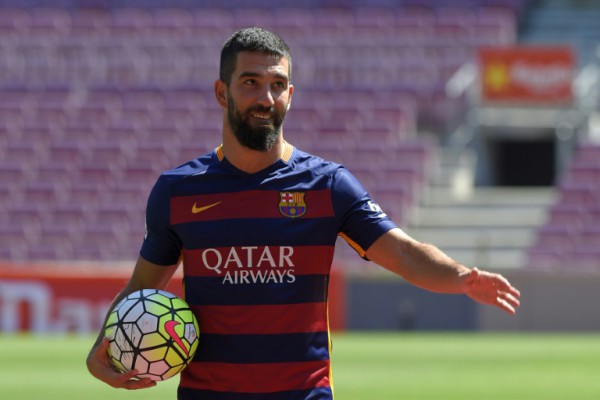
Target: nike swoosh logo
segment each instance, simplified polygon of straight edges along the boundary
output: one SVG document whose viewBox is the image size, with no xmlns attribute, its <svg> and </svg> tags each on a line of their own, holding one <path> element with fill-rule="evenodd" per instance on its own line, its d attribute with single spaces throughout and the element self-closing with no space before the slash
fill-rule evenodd
<svg viewBox="0 0 600 400">
<path fill-rule="evenodd" d="M 175 327 L 180 324 L 178 321 L 173 320 L 165 321 L 164 328 L 168 335 L 172 338 L 174 342 L 178 344 L 180 348 L 184 351 L 187 356 L 189 356 L 189 352 L 188 350 L 181 339 L 177 334 L 175 330 Z"/>
<path fill-rule="evenodd" d="M 204 206 L 200 206 L 199 208 L 195 202 L 191 210 L 193 214 L 196 214 L 207 210 L 221 203 L 220 201 L 218 202 Z"/>
</svg>

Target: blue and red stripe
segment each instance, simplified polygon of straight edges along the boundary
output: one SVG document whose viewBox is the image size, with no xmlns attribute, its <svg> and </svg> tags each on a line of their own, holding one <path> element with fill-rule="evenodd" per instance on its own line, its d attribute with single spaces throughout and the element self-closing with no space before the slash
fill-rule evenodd
<svg viewBox="0 0 600 400">
<path fill-rule="evenodd" d="M 260 305 L 213 305 L 191 306 L 201 323 L 200 329 L 203 334 L 269 334 L 315 332 L 327 331 L 327 305 L 321 302 L 311 303 Z"/>
<path fill-rule="evenodd" d="M 241 393 L 262 393 L 291 391 L 330 387 L 330 360 L 318 360 L 316 361 L 244 364 L 216 362 L 192 362 L 183 372 L 180 383 L 183 387 L 199 390 L 210 390 L 218 392 L 228 392 L 237 393 L 239 399 Z"/>
<path fill-rule="evenodd" d="M 206 221 L 220 221 L 231 219 L 260 218 L 260 219 L 285 218 L 279 210 L 280 195 L 281 191 L 277 190 L 250 190 L 242 192 L 216 193 L 171 197 L 171 224 L 174 225 L 191 222 Z M 307 209 L 302 218 L 315 218 L 334 217 L 333 208 L 329 189 L 305 191 L 304 200 Z M 195 213 L 192 211 L 211 206 L 211 207 Z"/>
</svg>

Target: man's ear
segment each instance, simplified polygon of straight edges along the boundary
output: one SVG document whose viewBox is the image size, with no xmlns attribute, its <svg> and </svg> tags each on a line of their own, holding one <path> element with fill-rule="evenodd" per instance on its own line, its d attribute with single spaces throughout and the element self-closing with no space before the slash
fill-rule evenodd
<svg viewBox="0 0 600 400">
<path fill-rule="evenodd" d="M 220 80 L 216 80 L 214 85 L 214 89 L 215 95 L 217 101 L 221 107 L 226 108 L 227 106 L 227 87 L 226 83 Z"/>
<path fill-rule="evenodd" d="M 290 85 L 289 88 L 289 97 L 287 107 L 286 106 L 287 110 L 285 111 L 289 111 L 289 110 L 291 106 L 291 102 L 294 89 L 293 85 Z"/>
</svg>

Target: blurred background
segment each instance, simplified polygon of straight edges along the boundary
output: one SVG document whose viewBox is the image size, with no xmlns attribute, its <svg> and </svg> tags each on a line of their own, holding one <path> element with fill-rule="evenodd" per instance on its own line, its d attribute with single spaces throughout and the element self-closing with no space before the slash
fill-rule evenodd
<svg viewBox="0 0 600 400">
<path fill-rule="evenodd" d="M 433 243 L 464 264 L 504 273 L 522 292 L 522 308 L 515 318 L 476 304 L 463 296 L 441 296 L 422 291 L 360 259 L 346 243 L 338 244 L 331 287 L 332 327 L 337 330 L 590 331 L 600 329 L 596 304 L 600 302 L 600 70 L 600 3 L 592 0 L 277 0 L 170 0 L 101 1 L 97 0 L 0 0 L 0 332 L 97 332 L 111 300 L 129 276 L 143 239 L 146 197 L 161 171 L 213 150 L 220 143 L 221 114 L 211 88 L 217 78 L 220 48 L 232 31 L 257 24 L 280 34 L 292 48 L 295 95 L 284 129 L 287 140 L 302 149 L 344 164 L 357 176 L 388 215 L 416 239 Z"/>
</svg>

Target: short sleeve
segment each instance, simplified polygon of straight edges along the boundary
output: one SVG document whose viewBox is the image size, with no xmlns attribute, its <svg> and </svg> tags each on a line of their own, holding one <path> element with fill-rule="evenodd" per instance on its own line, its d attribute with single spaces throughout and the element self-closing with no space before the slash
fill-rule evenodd
<svg viewBox="0 0 600 400">
<path fill-rule="evenodd" d="M 175 265 L 179 260 L 182 246 L 177 234 L 172 230 L 170 222 L 170 182 L 168 178 L 163 175 L 158 180 L 154 186 L 148 198 L 146 210 L 146 227 L 144 239 L 140 253 L 141 256 L 148 261 L 160 265 Z"/>
<path fill-rule="evenodd" d="M 360 183 L 346 168 L 340 167 L 334 176 L 332 198 L 336 215 L 341 215 L 339 233 L 361 256 L 365 258 L 365 251 L 383 234 L 396 227 L 395 223 L 385 214 Z"/>
</svg>

